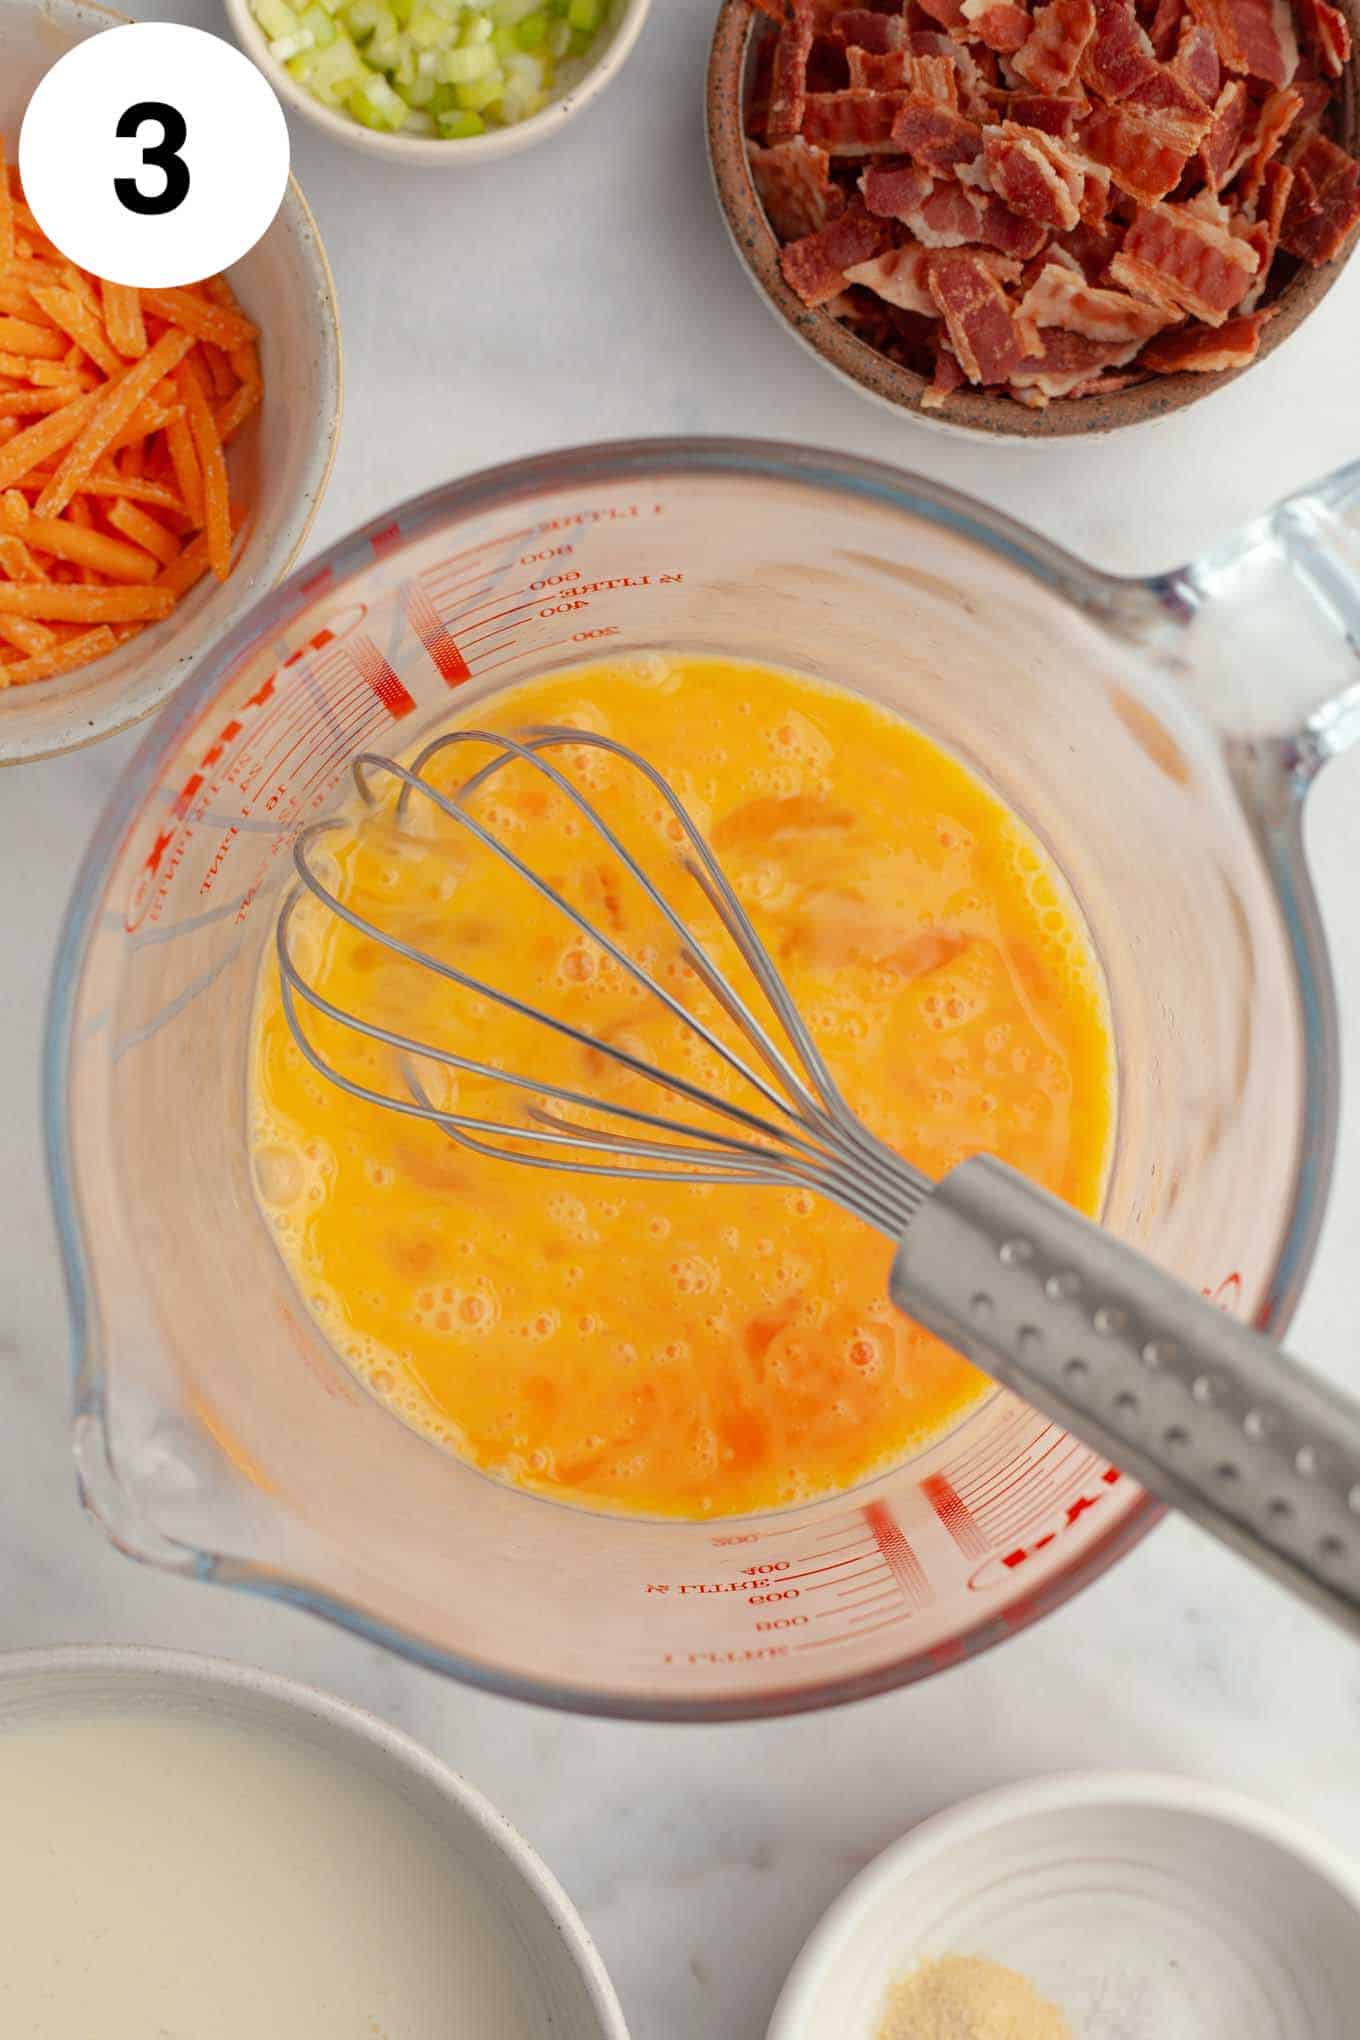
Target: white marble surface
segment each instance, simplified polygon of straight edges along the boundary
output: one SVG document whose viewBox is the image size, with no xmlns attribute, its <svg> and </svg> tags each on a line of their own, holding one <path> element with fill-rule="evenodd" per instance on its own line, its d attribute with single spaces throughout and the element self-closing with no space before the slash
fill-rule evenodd
<svg viewBox="0 0 1360 2040">
<path fill-rule="evenodd" d="M 317 1681 L 409 1728 L 478 1782 L 546 1854 L 595 1930 L 638 2040 L 759 2040 L 788 1963 L 824 1906 L 864 1861 L 921 1815 L 977 1788 L 1067 1765 L 1149 1765 L 1234 1783 L 1293 1809 L 1360 1857 L 1360 1652 L 1180 1524 L 1168 1526 L 1068 1610 L 982 1660 L 915 1690 L 846 1710 L 769 1726 L 687 1730 L 573 1720 L 457 1690 L 297 1614 L 141 1571 L 115 1555 L 77 1513 L 66 1441 L 66 1323 L 40 1158 L 37 1079 L 44 988 L 58 920 L 81 844 L 130 740 L 0 779 L 0 1648 L 75 1640 L 144 1641 L 228 1654 Z M 434 176 L 392 172 L 297 129 L 296 166 L 333 256 L 344 317 L 350 399 L 343 448 L 315 538 L 324 543 L 385 504 L 451 475 L 548 446 L 637 432 L 747 431 L 870 451 L 979 492 L 1106 565 L 1133 570 L 1167 565 L 1280 494 L 1360 452 L 1354 361 L 1360 260 L 1303 333 L 1245 382 L 1168 425 L 1102 445 L 1012 449 L 964 444 L 893 419 L 839 388 L 767 319 L 727 246 L 707 183 L 700 91 L 713 0 L 657 0 L 647 35 L 623 77 L 557 144 L 487 171 Z M 1311 840 L 1337 961 L 1352 1075 L 1360 1065 L 1360 757 L 1336 764 L 1315 793 Z M 1328 1229 L 1294 1336 L 1301 1354 L 1357 1376 L 1354 1252 L 1360 1240 L 1360 1119 L 1351 1111 Z M 158 11 L 217 25 L 211 0 Z"/>
</svg>

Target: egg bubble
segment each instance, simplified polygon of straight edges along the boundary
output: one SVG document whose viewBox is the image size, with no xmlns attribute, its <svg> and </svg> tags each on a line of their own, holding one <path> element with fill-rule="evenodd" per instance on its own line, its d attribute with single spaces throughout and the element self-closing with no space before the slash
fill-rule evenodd
<svg viewBox="0 0 1360 2040">
<path fill-rule="evenodd" d="M 254 1158 L 256 1181 L 260 1194 L 267 1203 L 284 1207 L 297 1203 L 306 1187 L 308 1173 L 301 1158 L 294 1150 L 278 1145 L 272 1145 L 257 1150 Z"/>
</svg>

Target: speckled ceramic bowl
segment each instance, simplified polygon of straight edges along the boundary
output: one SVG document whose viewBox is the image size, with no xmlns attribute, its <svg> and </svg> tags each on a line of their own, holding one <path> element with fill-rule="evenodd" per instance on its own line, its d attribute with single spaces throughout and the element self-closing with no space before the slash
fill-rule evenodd
<svg viewBox="0 0 1360 2040">
<path fill-rule="evenodd" d="M 265 389 L 263 406 L 230 449 L 230 467 L 251 512 L 248 532 L 231 578 L 222 585 L 207 576 L 170 615 L 96 662 L 58 679 L 0 691 L 0 765 L 24 762 L 80 747 L 141 721 L 168 698 L 196 660 L 282 577 L 301 550 L 330 475 L 340 430 L 342 380 L 339 326 L 331 274 L 315 223 L 296 183 L 290 179 L 280 210 L 265 235 L 230 273 L 243 305 L 260 325 Z M 27 103 L 41 78 L 71 46 L 127 18 L 83 0 L 0 0 L 0 134 L 13 152 Z"/>
<path fill-rule="evenodd" d="M 710 57 L 707 90 L 707 115 L 710 155 L 720 203 L 735 246 L 762 296 L 786 326 L 832 370 L 874 399 L 919 416 L 926 423 L 991 437 L 1035 440 L 1097 434 L 1168 415 L 1212 393 L 1250 368 L 1211 375 L 1191 374 L 1157 377 L 1124 391 L 1077 401 L 1054 400 L 1045 410 L 1031 410 L 1009 398 L 966 388 L 954 394 L 946 410 L 921 410 L 927 379 L 878 352 L 823 309 L 809 309 L 785 283 L 779 264 L 779 246 L 755 188 L 746 152 L 744 113 L 757 36 L 768 31 L 768 19 L 748 0 L 722 0 Z M 1301 268 L 1275 301 L 1276 313 L 1262 332 L 1258 362 L 1282 344 L 1325 296 L 1344 265 L 1336 262 L 1320 269 Z M 1347 78 L 1343 141 L 1360 152 L 1360 65 L 1353 61 Z M 1360 44 L 1360 0 L 1340 0 L 1356 40 Z"/>
</svg>

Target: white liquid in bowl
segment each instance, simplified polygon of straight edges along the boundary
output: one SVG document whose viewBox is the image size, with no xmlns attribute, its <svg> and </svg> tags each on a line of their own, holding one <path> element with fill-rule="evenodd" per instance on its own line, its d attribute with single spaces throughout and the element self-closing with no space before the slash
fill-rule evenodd
<svg viewBox="0 0 1360 2040">
<path fill-rule="evenodd" d="M 0 1732 L 0 2033 L 8 2040 L 444 2040 L 543 2040 L 555 2030 L 530 1956 L 503 1907 L 482 1891 L 432 1821 L 391 1786 L 296 1739 L 194 1717 L 94 1716 Z"/>
</svg>

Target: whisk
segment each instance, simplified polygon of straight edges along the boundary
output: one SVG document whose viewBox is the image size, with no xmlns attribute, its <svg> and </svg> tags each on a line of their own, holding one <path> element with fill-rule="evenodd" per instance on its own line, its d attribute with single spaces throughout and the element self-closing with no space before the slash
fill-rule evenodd
<svg viewBox="0 0 1360 2040">
<path fill-rule="evenodd" d="M 576 728 L 537 726 L 516 736 L 462 728 L 430 740 L 410 765 L 370 752 L 353 764 L 359 795 L 373 805 L 378 781 L 396 782 L 395 824 L 408 825 L 414 802 L 425 802 L 511 869 L 739 1078 L 740 1097 L 727 1098 L 636 1050 L 533 1005 L 429 952 L 341 898 L 318 847 L 342 822 L 325 819 L 302 830 L 293 849 L 298 880 L 281 907 L 276 938 L 284 1013 L 298 1047 L 316 1072 L 352 1095 L 431 1124 L 472 1151 L 545 1169 L 669 1183 L 786 1186 L 828 1199 L 895 1243 L 889 1286 L 894 1305 L 1132 1475 L 1145 1487 L 1356 1633 L 1360 1633 L 1360 1408 L 1276 1347 L 992 1156 L 974 1156 L 935 1182 L 883 1142 L 851 1111 L 741 900 L 678 795 L 650 761 L 608 736 Z M 656 1092 L 655 1110 L 459 1054 L 338 1006 L 309 981 L 294 952 L 297 908 L 308 897 L 391 955 L 611 1064 Z M 525 860 L 472 810 L 472 797 L 514 763 L 540 774 L 627 872 L 675 936 L 683 959 L 730 1026 L 735 1043 Z M 594 804 L 550 754 L 602 751 L 646 780 L 672 816 L 677 859 L 728 937 L 751 985 L 737 983 Z M 351 1077 L 322 1052 L 303 1021 L 306 1012 L 394 1052 L 406 1093 L 394 1096 Z M 432 1065 L 499 1086 L 505 1118 L 446 1109 L 431 1096 Z M 493 754 L 450 792 L 428 776 L 433 762 L 462 746 Z"/>
</svg>

